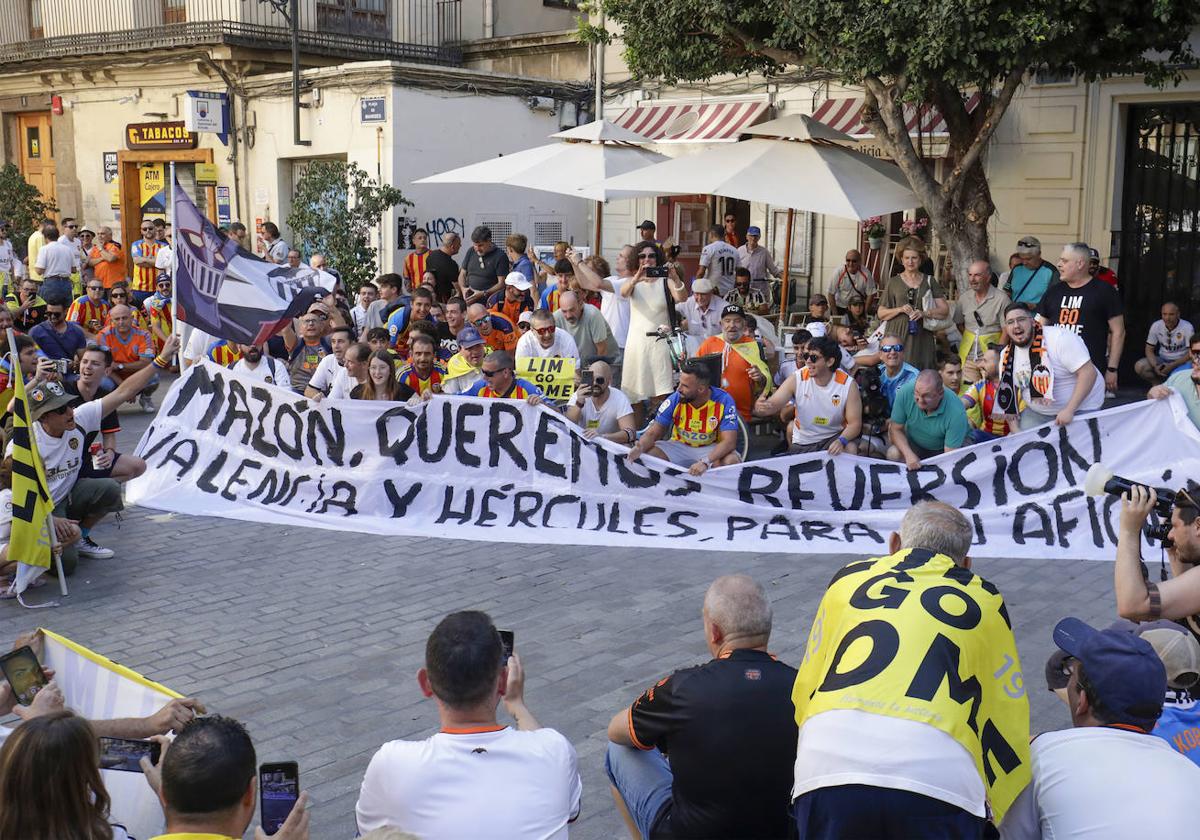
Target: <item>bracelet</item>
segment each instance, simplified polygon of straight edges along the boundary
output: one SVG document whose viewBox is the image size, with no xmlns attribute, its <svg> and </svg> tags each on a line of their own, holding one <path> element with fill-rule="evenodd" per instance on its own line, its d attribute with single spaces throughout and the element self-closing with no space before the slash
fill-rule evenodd
<svg viewBox="0 0 1200 840">
<path fill-rule="evenodd" d="M 1153 621 L 1161 618 L 1162 610 L 1161 595 L 1157 584 L 1147 580 L 1146 583 L 1146 588 L 1149 601 L 1149 619 Z"/>
<path fill-rule="evenodd" d="M 839 435 L 837 439 L 841 443 L 843 447 L 847 446 L 849 441 L 843 436 Z"/>
<path fill-rule="evenodd" d="M 154 366 L 162 370 L 167 370 L 170 366 L 170 362 L 165 360 L 161 356 L 157 356 L 153 359 L 152 363 Z"/>
<path fill-rule="evenodd" d="M 631 429 L 625 429 L 628 444 L 633 444 L 636 439 L 636 434 L 635 430 Z"/>
</svg>

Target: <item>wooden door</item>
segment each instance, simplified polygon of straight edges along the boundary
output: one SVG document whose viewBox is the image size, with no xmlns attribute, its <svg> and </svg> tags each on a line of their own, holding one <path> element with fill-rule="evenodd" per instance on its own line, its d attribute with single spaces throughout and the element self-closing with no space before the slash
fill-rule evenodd
<svg viewBox="0 0 1200 840">
<path fill-rule="evenodd" d="M 51 120 L 50 112 L 18 113 L 17 119 L 20 148 L 20 169 L 23 176 L 30 184 L 38 188 L 44 198 L 56 203 L 56 172 L 53 154 Z"/>
<path fill-rule="evenodd" d="M 708 197 L 703 195 L 669 196 L 665 203 L 659 202 L 656 234 L 660 240 L 670 239 L 680 246 L 679 261 L 685 268 L 687 275 L 686 281 L 695 276 L 699 263 L 700 252 L 707 242 L 707 229 L 711 224 L 711 208 Z"/>
</svg>

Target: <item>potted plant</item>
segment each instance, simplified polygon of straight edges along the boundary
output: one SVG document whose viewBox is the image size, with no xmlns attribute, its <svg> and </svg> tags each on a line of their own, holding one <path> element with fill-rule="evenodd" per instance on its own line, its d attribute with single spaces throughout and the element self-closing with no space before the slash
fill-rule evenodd
<svg viewBox="0 0 1200 840">
<path fill-rule="evenodd" d="M 901 224 L 901 231 L 906 237 L 913 236 L 923 239 L 923 231 L 928 227 L 929 221 L 928 217 L 919 217 L 912 219 L 905 219 Z"/>
<path fill-rule="evenodd" d="M 887 231 L 881 216 L 875 216 L 867 219 L 863 222 L 864 230 L 869 246 L 873 250 L 879 250 L 882 246 Z"/>
</svg>

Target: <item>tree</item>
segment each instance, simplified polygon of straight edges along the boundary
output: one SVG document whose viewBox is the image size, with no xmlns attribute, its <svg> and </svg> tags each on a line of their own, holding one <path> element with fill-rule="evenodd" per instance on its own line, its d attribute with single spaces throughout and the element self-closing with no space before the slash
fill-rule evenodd
<svg viewBox="0 0 1200 840">
<path fill-rule="evenodd" d="M 10 236 L 15 245 L 24 253 L 24 243 L 39 225 L 41 219 L 58 211 L 53 201 L 43 199 L 38 188 L 26 182 L 15 164 L 9 163 L 0 168 L 0 219 L 8 221 L 11 225 Z"/>
<path fill-rule="evenodd" d="M 1143 4 L 1117 0 L 781 0 L 773 3 L 750 3 L 743 0 L 592 0 L 592 8 L 622 27 L 626 61 L 634 77 L 697 81 L 724 74 L 760 73 L 768 77 L 788 70 L 815 70 L 865 91 L 862 120 L 903 172 L 948 249 L 962 288 L 970 261 L 988 257 L 987 222 L 995 210 L 982 162 L 988 142 L 1026 75 L 1034 69 L 1075 73 L 1090 81 L 1118 74 L 1143 74 L 1148 84 L 1159 86 L 1181 78 L 1181 70 L 1194 60 L 1187 38 L 1200 17 L 1200 4 L 1192 0 L 1149 0 Z M 939 182 L 923 164 L 904 123 L 903 106 L 905 102 L 931 104 L 941 111 L 948 127 L 948 175 Z M 614 34 L 584 22 L 579 29 L 584 40 L 609 42 Z M 972 90 L 982 94 L 979 106 L 969 114 L 964 103 Z"/>
<path fill-rule="evenodd" d="M 308 164 L 298 182 L 287 222 L 297 240 L 295 245 L 307 253 L 323 253 L 331 266 L 339 272 L 344 287 L 352 295 L 361 284 L 375 278 L 377 271 L 377 250 L 372 244 L 371 231 L 378 226 L 384 213 L 392 207 L 411 204 L 398 189 L 386 184 L 379 184 L 355 163 L 336 160 L 317 160 Z"/>
</svg>

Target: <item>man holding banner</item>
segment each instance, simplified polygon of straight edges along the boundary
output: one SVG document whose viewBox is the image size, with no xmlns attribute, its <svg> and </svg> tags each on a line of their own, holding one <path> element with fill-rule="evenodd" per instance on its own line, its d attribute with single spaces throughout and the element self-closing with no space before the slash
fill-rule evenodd
<svg viewBox="0 0 1200 840">
<path fill-rule="evenodd" d="M 482 378 L 462 395 L 467 396 L 477 396 L 483 398 L 524 399 L 531 405 L 540 405 L 543 401 L 542 393 L 535 385 L 514 375 L 515 362 L 511 354 L 506 351 L 496 351 L 483 359 L 481 369 Z"/>
<path fill-rule="evenodd" d="M 792 694 L 799 731 L 792 792 L 800 838 L 887 837 L 984 838 L 1030 781 L 1029 707 L 1007 609 L 996 587 L 970 572 L 971 523 L 957 510 L 941 502 L 923 501 L 911 508 L 890 540 L 891 556 L 849 564 L 836 574 L 819 607 Z"/>
<path fill-rule="evenodd" d="M 167 340 L 162 353 L 149 365 L 130 375 L 113 392 L 74 408 L 79 399 L 56 382 L 48 382 L 29 389 L 28 400 L 34 450 L 42 458 L 46 488 L 54 509 L 52 523 L 58 540 L 63 541 L 76 535 L 74 523 L 78 522 L 78 543 L 64 546 L 60 562 L 65 575 L 72 575 L 79 555 L 100 560 L 112 557 L 113 551 L 98 545 L 90 536 L 90 531 L 106 514 L 124 509 L 120 484 L 112 478 L 79 478 L 84 457 L 92 457 L 83 446 L 86 434 L 100 432 L 103 418 L 143 390 L 156 372 L 167 369 L 178 346 L 178 338 L 172 334 Z M 93 460 L 97 469 L 104 469 L 112 463 L 112 453 L 103 449 Z M 7 449 L 16 464 L 20 459 L 18 435 Z M 17 525 L 19 502 L 14 494 L 14 525 Z"/>
</svg>

